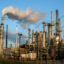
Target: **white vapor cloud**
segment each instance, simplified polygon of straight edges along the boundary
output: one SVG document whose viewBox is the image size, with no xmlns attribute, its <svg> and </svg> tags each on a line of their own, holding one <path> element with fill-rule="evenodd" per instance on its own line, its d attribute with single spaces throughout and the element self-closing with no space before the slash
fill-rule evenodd
<svg viewBox="0 0 64 64">
<path fill-rule="evenodd" d="M 38 22 L 40 20 L 45 17 L 46 13 L 44 12 L 33 11 L 28 8 L 25 10 L 19 10 L 18 8 L 14 8 L 11 6 L 8 7 L 3 9 L 2 12 L 2 17 L 6 17 L 4 16 L 7 15 L 9 19 L 16 20 L 20 20 L 17 22 L 21 24 L 22 23 L 26 24 L 27 23 L 34 24 Z"/>
</svg>

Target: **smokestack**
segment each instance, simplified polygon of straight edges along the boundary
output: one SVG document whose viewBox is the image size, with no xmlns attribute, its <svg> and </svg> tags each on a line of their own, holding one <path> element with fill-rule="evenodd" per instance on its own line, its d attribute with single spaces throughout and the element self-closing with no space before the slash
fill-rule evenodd
<svg viewBox="0 0 64 64">
<path fill-rule="evenodd" d="M 1 45 L 1 51 L 3 48 L 3 43 L 4 31 L 3 19 L 3 16 L 2 18 L 1 29 L 1 43 L 0 41 Z"/>
<path fill-rule="evenodd" d="M 34 38 L 34 30 L 32 30 L 32 42 L 33 44 L 35 39 Z"/>
<path fill-rule="evenodd" d="M 59 18 L 59 40 L 61 43 L 61 22 Z"/>
<path fill-rule="evenodd" d="M 58 23 L 58 10 L 56 10 L 56 23 Z"/>
<path fill-rule="evenodd" d="M 7 49 L 8 39 L 8 25 L 6 25 L 6 47 Z"/>
<path fill-rule="evenodd" d="M 30 45 L 30 29 L 28 29 L 28 45 Z"/>
<path fill-rule="evenodd" d="M 58 10 L 56 10 L 56 33 L 58 36 L 58 30 L 59 26 L 58 17 Z"/>
<path fill-rule="evenodd" d="M 2 21 L 1 24 L 3 24 L 3 21 L 4 17 L 2 17 Z"/>
<path fill-rule="evenodd" d="M 18 37 L 17 26 L 16 27 L 16 49 L 18 47 L 18 43 L 17 38 Z"/>
<path fill-rule="evenodd" d="M 43 43 L 43 48 L 45 48 L 45 21 L 43 24 L 43 42 L 42 45 Z"/>
<path fill-rule="evenodd" d="M 51 12 L 51 39 L 53 39 L 53 12 Z"/>
</svg>

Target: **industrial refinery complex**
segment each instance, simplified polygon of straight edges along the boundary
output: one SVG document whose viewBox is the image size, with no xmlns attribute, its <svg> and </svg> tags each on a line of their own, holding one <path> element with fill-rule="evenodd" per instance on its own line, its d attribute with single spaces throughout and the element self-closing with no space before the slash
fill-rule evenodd
<svg viewBox="0 0 64 64">
<path fill-rule="evenodd" d="M 12 45 L 9 49 L 8 44 L 8 27 L 7 25 L 6 34 L 6 42 L 5 49 L 3 45 L 4 41 L 4 29 L 3 18 L 2 16 L 2 20 L 0 26 L 0 55 L 2 58 L 11 59 L 23 61 L 30 60 L 30 61 L 43 60 L 41 61 L 46 60 L 59 60 L 64 59 L 64 46 L 63 39 L 61 39 L 61 31 L 62 33 L 61 26 L 61 20 L 62 19 L 58 18 L 58 13 L 59 13 L 57 9 L 56 12 L 56 19 L 55 26 L 53 22 L 53 12 L 51 12 L 51 23 L 49 23 L 43 22 L 42 24 L 43 30 L 42 28 L 43 32 L 42 31 L 38 32 L 39 31 L 35 32 L 34 31 L 33 29 L 32 32 L 32 39 L 30 36 L 31 29 L 29 27 L 28 32 L 28 39 L 27 43 L 21 44 L 20 45 L 21 41 L 22 35 L 21 33 L 16 33 L 16 47 L 12 47 Z M 57 32 L 53 33 L 53 27 L 54 25 L 55 27 L 56 31 Z M 45 30 L 47 25 L 48 29 L 47 30 L 48 34 L 47 35 Z M 30 44 L 30 37 L 32 40 Z M 18 42 L 18 38 L 19 36 L 19 40 Z M 18 48 L 18 44 L 19 42 L 19 46 Z"/>
</svg>

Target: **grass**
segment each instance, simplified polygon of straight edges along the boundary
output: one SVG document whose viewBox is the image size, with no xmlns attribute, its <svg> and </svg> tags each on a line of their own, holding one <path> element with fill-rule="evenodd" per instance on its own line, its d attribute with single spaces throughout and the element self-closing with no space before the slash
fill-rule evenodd
<svg viewBox="0 0 64 64">
<path fill-rule="evenodd" d="M 20 62 L 16 60 L 12 60 L 0 59 L 0 64 L 35 64 L 35 62 L 33 61 L 24 61 Z"/>
<path fill-rule="evenodd" d="M 36 61 L 25 61 L 19 62 L 18 60 L 14 60 L 4 59 L 0 59 L 0 64 L 41 64 L 46 64 L 46 61 L 42 61 L 42 63 L 41 62 L 41 60 L 39 63 Z M 62 64 L 62 62 L 59 61 L 55 61 L 55 64 Z M 48 63 L 51 63 L 52 64 L 52 63 L 51 59 Z M 63 60 L 63 64 L 64 64 L 64 60 Z"/>
</svg>

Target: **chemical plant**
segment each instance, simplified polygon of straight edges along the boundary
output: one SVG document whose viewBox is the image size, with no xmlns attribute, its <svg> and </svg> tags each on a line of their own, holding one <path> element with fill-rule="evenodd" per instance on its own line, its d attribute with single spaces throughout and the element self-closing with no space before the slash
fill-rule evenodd
<svg viewBox="0 0 64 64">
<path fill-rule="evenodd" d="M 59 17 L 58 19 L 58 10 L 56 10 L 56 21 L 54 25 L 53 20 L 53 12 L 51 12 L 51 23 L 47 23 L 43 22 L 42 24 L 43 30 L 42 28 L 43 32 L 42 31 L 38 32 L 39 31 L 35 32 L 34 31 L 33 29 L 32 32 L 32 38 L 31 38 L 30 35 L 31 29 L 28 29 L 28 39 L 27 43 L 21 44 L 20 43 L 21 43 L 21 39 L 22 35 L 21 33 L 17 34 L 19 33 L 16 33 L 16 47 L 15 48 L 13 47 L 8 48 L 8 27 L 7 25 L 6 34 L 6 48 L 3 47 L 3 45 L 4 39 L 3 41 L 4 37 L 4 29 L 3 18 L 2 16 L 2 21 L 0 25 L 0 56 L 2 56 L 2 58 L 10 59 L 14 59 L 22 61 L 23 60 L 28 60 L 32 61 L 35 60 L 33 61 L 40 60 L 52 60 L 50 59 L 55 60 L 57 60 L 64 59 L 64 46 L 63 39 L 61 39 L 61 31 L 62 33 L 61 26 L 61 21 Z M 55 26 L 56 31 L 57 32 L 53 33 L 53 28 Z M 45 30 L 47 25 L 48 29 L 47 30 L 48 34 L 47 35 Z M 32 40 L 32 43 L 30 43 L 30 39 L 33 39 Z M 19 47 L 18 48 L 18 44 L 19 42 Z M 18 42 L 18 38 L 19 36 L 19 40 Z"/>
</svg>

